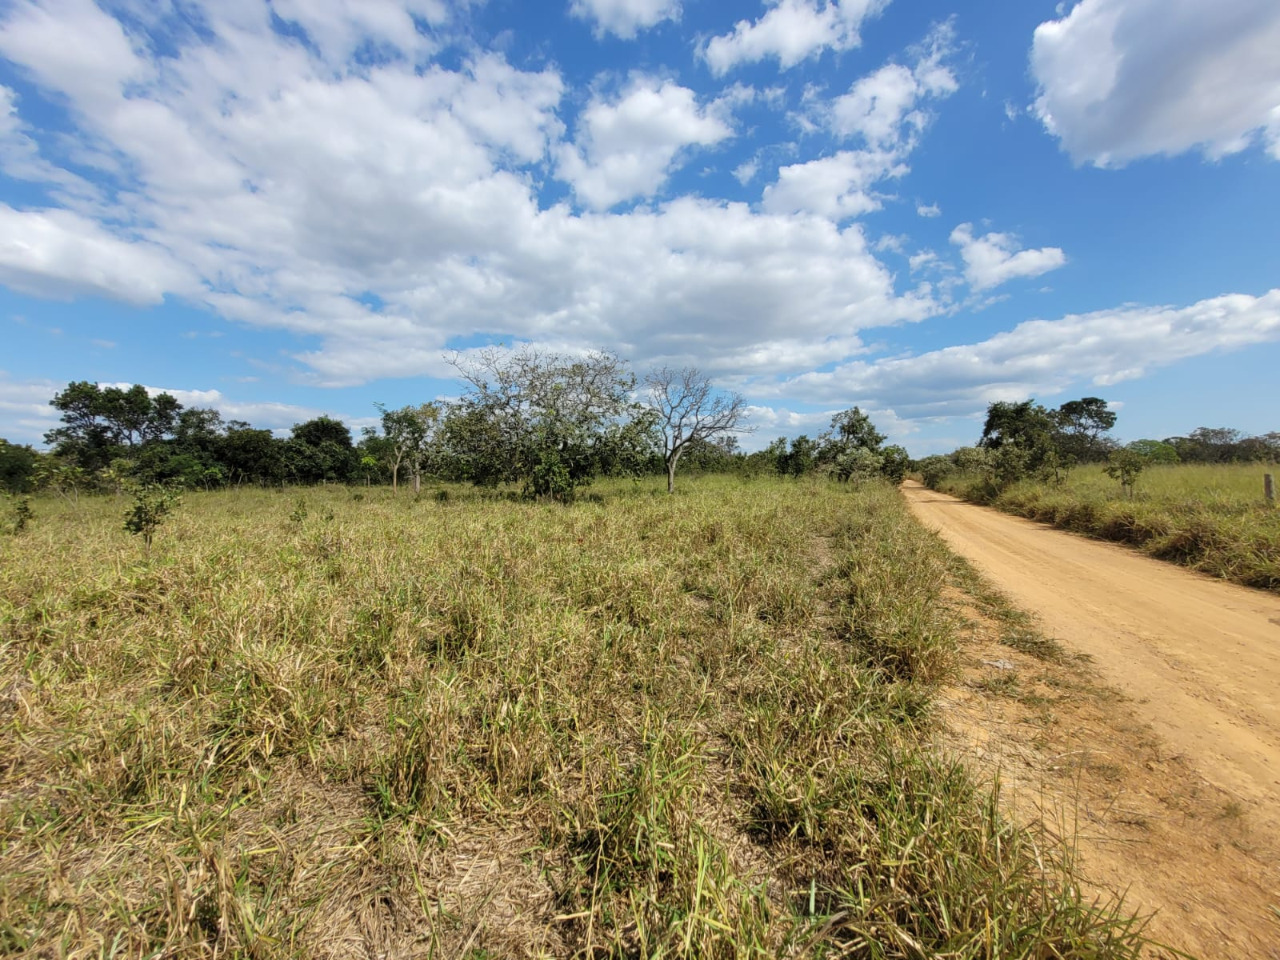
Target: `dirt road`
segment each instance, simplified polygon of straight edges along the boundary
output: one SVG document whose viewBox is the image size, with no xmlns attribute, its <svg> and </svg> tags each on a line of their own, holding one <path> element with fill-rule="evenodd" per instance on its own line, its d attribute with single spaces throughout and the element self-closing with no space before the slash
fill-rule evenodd
<svg viewBox="0 0 1280 960">
<path fill-rule="evenodd" d="M 1128 696 L 1132 716 L 1155 732 L 1167 753 L 1229 798 L 1224 807 L 1248 820 L 1252 858 L 1262 867 L 1268 902 L 1280 904 L 1280 674 L 1280 597 L 1221 582 L 1135 553 L 1123 547 L 1089 539 L 961 501 L 908 481 L 902 489 L 914 512 L 1018 606 L 1039 616 L 1041 628 L 1069 651 L 1088 655 L 1100 681 Z M 1280 943 L 1280 927 L 1262 923 L 1276 934 L 1263 934 L 1270 956 L 1270 943 Z"/>
<path fill-rule="evenodd" d="M 1138 711 L 1174 749 L 1192 759 L 1207 778 L 1247 801 L 1280 826 L 1280 597 L 1213 580 L 1113 545 L 1088 539 L 957 500 L 908 482 L 903 490 L 916 515 L 986 575 L 1018 605 L 1040 616 L 1044 629 L 1073 651 L 1089 654 L 1103 679 L 1142 705 Z"/>
</svg>

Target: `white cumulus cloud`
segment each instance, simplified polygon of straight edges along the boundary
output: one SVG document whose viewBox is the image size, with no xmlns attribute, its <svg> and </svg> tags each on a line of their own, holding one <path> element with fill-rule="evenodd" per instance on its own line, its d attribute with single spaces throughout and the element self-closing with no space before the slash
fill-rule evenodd
<svg viewBox="0 0 1280 960">
<path fill-rule="evenodd" d="M 1196 148 L 1212 159 L 1239 152 L 1261 136 L 1273 157 L 1280 160 L 1280 4 L 1275 0 L 1083 0 L 1064 16 L 1041 24 L 1035 31 L 1030 66 L 1040 89 L 1035 112 L 1075 161 L 1116 167 L 1151 155 L 1176 155 Z"/>
<path fill-rule="evenodd" d="M 783 167 L 779 171 L 777 181 L 764 189 L 762 204 L 765 210 L 776 213 L 807 212 L 838 220 L 862 215 L 880 208 L 881 202 L 872 192 L 873 186 L 887 178 L 901 176 L 907 169 L 894 153 L 886 151 L 843 151 L 829 157 Z"/>
<path fill-rule="evenodd" d="M 830 156 L 781 167 L 777 181 L 764 189 L 762 206 L 774 213 L 811 213 L 837 220 L 859 216 L 881 208 L 882 202 L 875 189 L 879 183 L 905 176 L 910 170 L 906 160 L 917 145 L 929 119 L 925 101 L 950 95 L 959 86 L 944 60 L 952 51 L 953 31 L 949 22 L 933 28 L 924 44 L 914 47 L 915 61 L 911 66 L 891 63 L 855 81 L 847 93 L 812 108 L 814 119 L 841 140 L 855 141 L 861 149 L 842 150 Z"/>
<path fill-rule="evenodd" d="M 217 410 L 225 421 L 238 420 L 248 422 L 256 429 L 269 429 L 284 434 L 291 426 L 322 416 L 335 417 L 351 426 L 358 420 L 371 423 L 373 418 L 352 418 L 334 410 L 274 402 L 246 401 L 229 398 L 217 389 L 191 389 L 144 386 L 152 397 L 160 393 L 169 393 L 185 407 Z M 101 386 L 131 387 L 130 383 L 115 383 Z"/>
<path fill-rule="evenodd" d="M 521 69 L 497 53 L 465 52 L 443 64 L 431 52 L 440 12 L 423 2 L 405 37 L 383 8 L 333 3 L 293 8 L 283 30 L 266 3 L 188 0 L 176 21 L 168 4 L 135 4 L 118 20 L 91 0 L 22 0 L 0 11 L 0 51 L 41 97 L 64 105 L 57 125 L 42 129 L 35 97 L 9 100 L 0 130 L 31 176 L 48 182 L 91 161 L 104 198 L 71 204 L 51 188 L 41 209 L 0 208 L 0 282 L 40 296 L 103 295 L 147 305 L 173 293 L 229 322 L 288 332 L 299 340 L 276 374 L 322 386 L 352 385 L 383 377 L 450 376 L 442 356 L 458 340 L 493 338 L 614 348 L 636 363 L 699 364 L 722 378 L 787 375 L 860 352 L 859 330 L 921 320 L 940 308 L 925 292 L 901 291 L 858 225 L 840 225 L 799 208 L 778 212 L 720 200 L 683 197 L 615 213 L 611 205 L 636 197 L 654 198 L 687 157 L 733 137 L 733 110 L 768 95 L 738 85 L 709 101 L 671 79 L 635 76 L 616 94 L 598 93 L 578 109 L 556 67 Z M 587 210 L 541 198 L 547 175 L 564 175 Z M 857 203 L 853 176 L 838 195 Z M 74 141 L 79 159 L 71 163 L 59 146 Z"/>
<path fill-rule="evenodd" d="M 28 294 L 65 300 L 80 295 L 96 295 L 140 305 L 160 303 L 167 291 L 194 292 L 197 286 L 195 277 L 159 246 L 142 240 L 121 238 L 96 223 L 67 210 L 20 211 L 0 202 L 0 282 Z"/>
<path fill-rule="evenodd" d="M 759 170 L 759 162 L 755 159 L 751 159 L 740 164 L 731 172 L 741 185 L 746 186 L 750 181 L 754 179 Z"/>
<path fill-rule="evenodd" d="M 928 121 L 930 115 L 921 107 L 922 101 L 947 97 L 958 89 L 958 81 L 945 60 L 953 53 L 954 27 L 948 21 L 934 28 L 923 45 L 917 48 L 915 63 L 909 66 L 893 62 L 854 82 L 848 92 L 838 97 L 830 104 L 827 124 L 833 133 L 846 138 L 860 137 L 869 145 L 886 149 L 897 147 L 919 134 Z"/>
<path fill-rule="evenodd" d="M 806 373 L 778 387 L 779 393 L 821 403 L 868 395 L 908 416 L 959 416 L 977 413 L 994 400 L 1017 400 L 1061 392 L 1076 382 L 1102 387 L 1146 375 L 1152 371 L 1197 356 L 1280 340 L 1280 288 L 1259 296 L 1235 294 L 1203 300 L 1185 307 L 1159 306 L 1129 306 L 1083 314 L 1071 314 L 1057 320 L 1030 320 L 978 343 L 952 346 L 918 355 L 844 363 L 831 372 Z"/>
<path fill-rule="evenodd" d="M 62 386 L 45 379 L 14 380 L 6 371 L 0 370 L 0 418 L 5 424 L 4 437 L 12 442 L 41 444 L 44 434 L 58 425 L 58 414 L 48 403 Z"/>
<path fill-rule="evenodd" d="M 273 0 L 272 9 L 282 20 L 299 25 L 327 62 L 340 66 L 359 49 L 367 45 L 420 54 L 432 52 L 436 45 L 417 25 L 415 17 L 431 25 L 443 24 L 449 17 L 448 5 L 442 0 Z"/>
<path fill-rule="evenodd" d="M 955 228 L 950 237 L 951 242 L 959 247 L 965 266 L 965 276 L 974 291 L 988 290 L 1016 278 L 1038 276 L 1066 264 L 1065 254 L 1060 248 L 1050 247 L 1035 249 L 1022 249 L 1015 236 L 1005 233 L 992 232 L 979 237 L 973 234 L 972 224 L 964 223 Z"/>
<path fill-rule="evenodd" d="M 579 118 L 577 143 L 560 148 L 559 175 L 572 184 L 576 196 L 586 205 L 604 210 L 618 203 L 657 192 L 668 177 L 682 151 L 691 146 L 711 146 L 734 135 L 732 129 L 717 109 L 699 105 L 693 91 L 674 82 L 639 76 L 614 103 L 597 98 L 586 107 Z"/>
<path fill-rule="evenodd" d="M 787 69 L 827 49 L 843 51 L 858 47 L 861 43 L 860 29 L 865 20 L 880 15 L 890 0 L 772 0 L 769 8 L 758 20 L 738 20 L 732 32 L 711 38 L 701 52 L 714 73 L 721 75 L 741 63 L 753 63 L 769 58 L 777 59 L 782 69 Z"/>
<path fill-rule="evenodd" d="M 571 0 L 570 11 L 574 16 L 594 21 L 597 34 L 612 33 L 623 39 L 634 38 L 640 30 L 652 28 L 662 21 L 678 19 L 681 13 L 680 0 Z"/>
</svg>

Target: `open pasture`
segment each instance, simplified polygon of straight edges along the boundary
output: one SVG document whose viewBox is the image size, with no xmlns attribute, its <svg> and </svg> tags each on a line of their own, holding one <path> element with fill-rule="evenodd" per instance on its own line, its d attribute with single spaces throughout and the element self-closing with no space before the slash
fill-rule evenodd
<svg viewBox="0 0 1280 960">
<path fill-rule="evenodd" d="M 1225 513 L 1233 511 L 1246 512 L 1259 507 L 1263 499 L 1263 477 L 1265 473 L 1280 474 L 1280 466 L 1260 463 L 1234 463 L 1230 464 L 1152 464 L 1139 473 L 1135 493 L 1135 500 L 1175 507 L 1193 504 Z M 1123 494 L 1117 481 L 1105 475 L 1100 466 L 1086 465 L 1069 470 L 1062 486 L 1063 491 L 1088 499 L 1123 499 Z"/>
<path fill-rule="evenodd" d="M 607 484 L 573 507 L 482 498 L 463 490 L 422 496 L 345 488 L 193 494 L 160 528 L 150 557 L 122 528 L 123 500 L 40 501 L 26 532 L 0 539 L 0 946 L 4 953 L 75 957 L 788 956 L 1110 957 L 1136 955 L 1140 940 L 1132 919 L 1083 901 L 1059 852 L 1003 819 L 990 792 L 931 746 L 931 694 L 953 668 L 955 619 L 941 594 L 956 572 L 940 542 L 913 522 L 890 486 L 703 478 L 671 498 L 647 485 Z"/>
</svg>

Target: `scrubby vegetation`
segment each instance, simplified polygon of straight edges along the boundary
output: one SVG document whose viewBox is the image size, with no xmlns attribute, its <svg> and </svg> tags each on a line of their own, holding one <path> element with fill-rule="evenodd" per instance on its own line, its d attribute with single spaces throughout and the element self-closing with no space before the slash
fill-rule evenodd
<svg viewBox="0 0 1280 960">
<path fill-rule="evenodd" d="M 669 493 L 674 489 L 676 472 L 790 475 L 820 473 L 845 481 L 884 477 L 900 482 L 910 461 L 903 447 L 882 445 L 885 438 L 858 407 L 837 413 L 820 437 L 780 438 L 765 449 L 747 455 L 738 448 L 739 435 L 750 431 L 745 399 L 717 388 L 695 368 L 653 370 L 640 383 L 625 362 L 609 353 L 564 356 L 529 349 L 487 349 L 454 361 L 464 387 L 459 398 L 394 408 L 378 403 L 379 427 L 363 427 L 358 444 L 345 423 L 324 415 L 293 426 L 287 439 L 241 421 L 224 422 L 217 409 L 185 408 L 170 394 L 79 381 L 71 383 L 51 400 L 63 424 L 45 435 L 46 452 L 0 439 L 0 488 L 14 494 L 46 490 L 74 500 L 84 491 L 117 491 L 136 484 L 190 489 L 342 483 L 389 484 L 396 490 L 407 480 L 417 495 L 424 481 L 467 483 L 490 488 L 515 483 L 524 497 L 572 501 L 578 488 L 600 477 L 666 475 Z"/>
<path fill-rule="evenodd" d="M 0 538 L 0 943 L 5 953 L 91 957 L 549 956 L 1106 957 L 1135 955 L 1140 940 L 1131 919 L 1083 902 L 1058 851 L 1003 819 L 992 796 L 930 746 L 930 698 L 953 659 L 952 620 L 940 595 L 954 571 L 937 540 L 912 523 L 889 485 L 705 479 L 667 496 L 656 483 L 595 486 L 571 508 L 451 488 L 395 497 L 390 490 L 330 487 L 297 494 L 254 489 L 193 494 L 168 518 L 151 554 L 122 528 L 115 498 L 44 499 L 24 536 Z"/>
</svg>

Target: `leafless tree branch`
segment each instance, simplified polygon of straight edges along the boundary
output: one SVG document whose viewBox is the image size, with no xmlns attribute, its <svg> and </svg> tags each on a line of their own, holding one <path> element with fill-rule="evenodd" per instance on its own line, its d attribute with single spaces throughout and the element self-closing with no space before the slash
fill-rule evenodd
<svg viewBox="0 0 1280 960">
<path fill-rule="evenodd" d="M 645 379 L 651 407 L 657 414 L 657 423 L 663 437 L 669 492 L 673 491 L 676 468 L 680 458 L 690 444 L 745 430 L 746 401 L 740 394 L 716 392 L 709 378 L 692 366 L 676 370 L 663 366 L 652 371 Z"/>
</svg>

